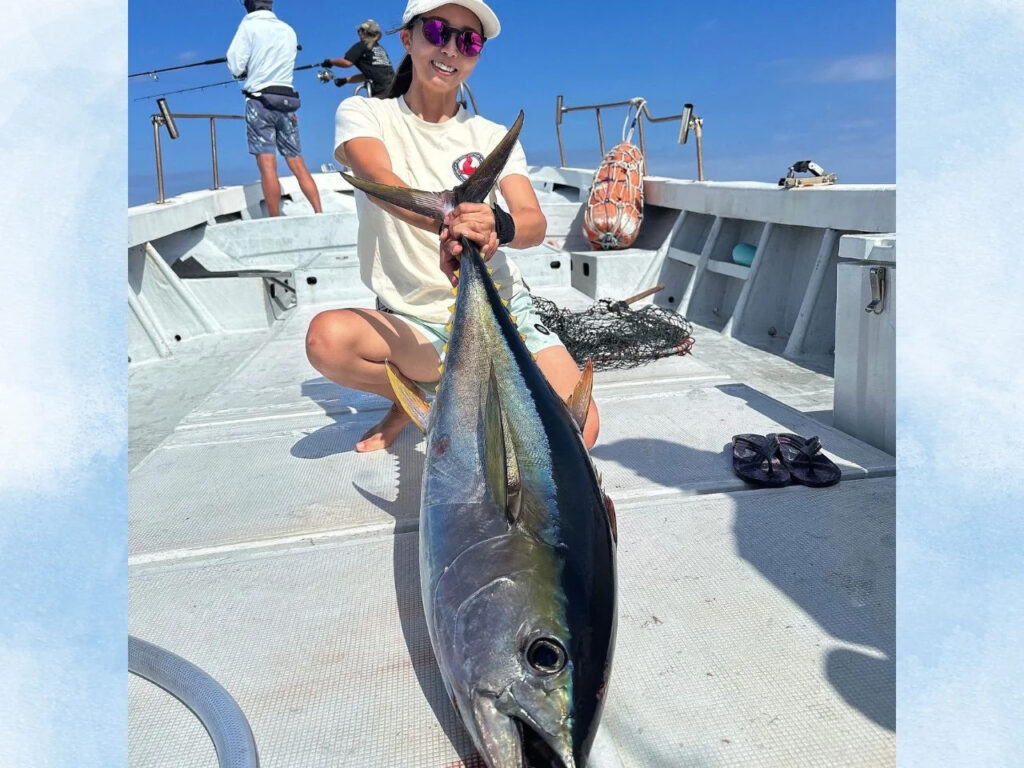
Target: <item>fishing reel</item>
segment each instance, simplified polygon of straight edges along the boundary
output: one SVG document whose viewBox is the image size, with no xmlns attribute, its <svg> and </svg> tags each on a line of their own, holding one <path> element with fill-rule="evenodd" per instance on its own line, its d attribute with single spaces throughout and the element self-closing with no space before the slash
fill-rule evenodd
<svg viewBox="0 0 1024 768">
<path fill-rule="evenodd" d="M 824 185 L 837 183 L 837 175 L 833 173 L 828 173 L 820 166 L 812 160 L 801 160 L 790 166 L 786 177 L 779 179 L 779 187 L 789 188 L 814 185 Z M 813 176 L 802 178 L 796 178 L 795 173 L 809 172 Z"/>
<path fill-rule="evenodd" d="M 330 70 L 324 69 L 316 73 L 316 78 L 320 81 L 324 83 L 332 82 L 334 79 L 334 74 Z"/>
</svg>

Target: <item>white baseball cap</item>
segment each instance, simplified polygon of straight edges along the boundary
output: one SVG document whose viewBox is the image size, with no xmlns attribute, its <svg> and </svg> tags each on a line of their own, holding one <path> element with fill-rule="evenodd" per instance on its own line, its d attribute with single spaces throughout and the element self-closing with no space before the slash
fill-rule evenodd
<svg viewBox="0 0 1024 768">
<path fill-rule="evenodd" d="M 500 31 L 500 23 L 494 11 L 485 3 L 481 0 L 409 0 L 408 4 L 403 15 L 403 26 L 415 17 L 421 15 L 427 15 L 432 11 L 444 5 L 451 4 L 462 6 L 476 15 L 482 24 L 482 34 L 489 40 L 497 37 Z"/>
</svg>

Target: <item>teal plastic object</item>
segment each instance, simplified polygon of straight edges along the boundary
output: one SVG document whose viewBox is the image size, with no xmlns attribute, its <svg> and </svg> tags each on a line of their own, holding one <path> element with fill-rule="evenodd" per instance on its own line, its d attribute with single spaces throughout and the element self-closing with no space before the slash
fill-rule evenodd
<svg viewBox="0 0 1024 768">
<path fill-rule="evenodd" d="M 749 267 L 752 263 L 756 250 L 756 246 L 742 242 L 735 245 L 732 251 L 732 260 L 737 264 Z"/>
</svg>

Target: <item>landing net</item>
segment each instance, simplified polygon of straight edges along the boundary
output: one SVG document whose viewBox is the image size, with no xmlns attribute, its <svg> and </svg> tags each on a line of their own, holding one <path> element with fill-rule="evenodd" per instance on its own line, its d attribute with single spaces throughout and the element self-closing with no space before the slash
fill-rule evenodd
<svg viewBox="0 0 1024 768">
<path fill-rule="evenodd" d="M 558 308 L 552 301 L 533 295 L 535 306 L 545 325 L 559 336 L 576 362 L 581 365 L 589 358 L 596 370 L 633 368 L 658 358 L 689 353 L 693 344 L 692 324 L 679 313 L 653 305 L 632 309 L 626 301 L 601 299 L 585 310 L 579 311 Z"/>
</svg>

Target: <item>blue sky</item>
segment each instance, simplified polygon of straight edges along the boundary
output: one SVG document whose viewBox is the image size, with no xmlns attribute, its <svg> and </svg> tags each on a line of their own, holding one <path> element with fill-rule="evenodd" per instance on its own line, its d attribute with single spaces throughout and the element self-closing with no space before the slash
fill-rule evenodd
<svg viewBox="0 0 1024 768">
<path fill-rule="evenodd" d="M 554 120 L 556 95 L 562 93 L 568 106 L 644 96 L 654 116 L 677 115 L 688 101 L 704 119 L 705 174 L 708 179 L 777 181 L 795 160 L 811 158 L 846 182 L 895 182 L 895 13 L 893 0 L 752 2 L 631 4 L 626 16 L 621 2 L 597 0 L 587 3 L 497 2 L 504 31 L 487 48 L 470 82 L 483 115 L 508 125 L 521 107 L 527 114 L 522 140 L 531 164 L 558 164 Z M 236 0 L 130 0 L 128 66 L 131 73 L 223 56 L 244 11 Z M 337 2 L 333 0 L 277 0 L 274 11 L 295 28 L 302 47 L 296 65 L 313 64 L 329 56 L 341 56 L 355 40 L 354 28 L 366 17 L 374 18 L 386 29 L 400 25 L 404 2 Z M 129 84 L 129 193 L 132 204 L 156 199 L 151 115 L 155 110 L 155 100 L 136 98 L 231 79 L 223 64 L 162 74 L 159 81 L 135 77 Z M 295 75 L 304 102 L 299 116 L 304 154 L 311 169 L 332 160 L 333 114 L 340 99 L 353 91 L 318 82 L 312 69 Z M 207 123 L 193 120 L 183 124 L 179 141 L 162 140 L 168 194 L 212 184 Z M 696 177 L 695 144 L 677 145 L 678 124 L 648 126 L 649 173 Z M 222 185 L 257 179 L 254 163 L 246 152 L 242 122 L 222 122 L 217 129 Z M 594 167 L 600 158 L 593 114 L 566 114 L 563 129 L 568 165 Z M 241 114 L 240 87 L 233 85 L 168 96 L 172 112 Z M 624 109 L 605 114 L 606 138 L 621 135 Z M 395 35 L 382 41 L 397 64 L 401 48 Z"/>
</svg>

